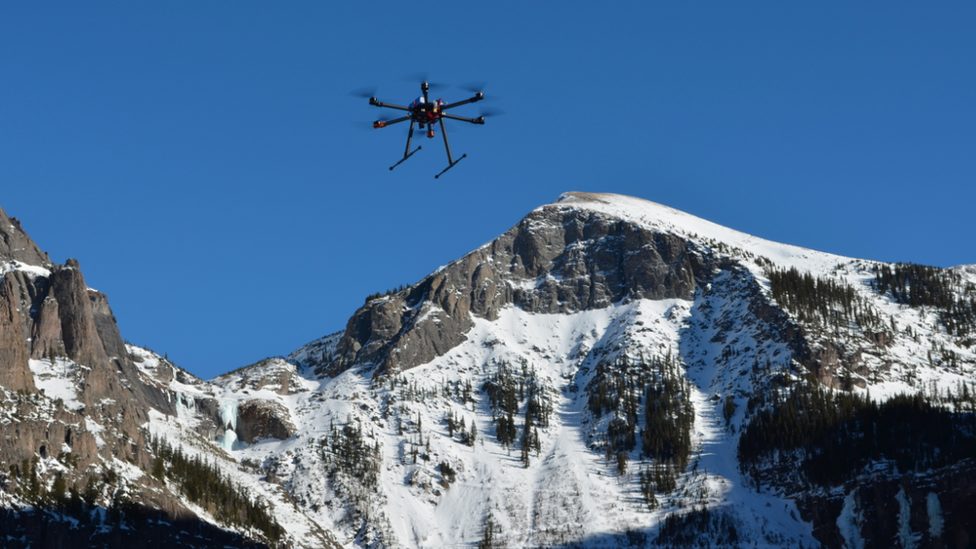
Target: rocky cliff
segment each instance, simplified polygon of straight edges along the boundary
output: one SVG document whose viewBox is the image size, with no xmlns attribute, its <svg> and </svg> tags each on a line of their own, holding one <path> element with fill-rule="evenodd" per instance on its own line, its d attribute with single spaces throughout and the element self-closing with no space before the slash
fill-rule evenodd
<svg viewBox="0 0 976 549">
<path fill-rule="evenodd" d="M 153 418 L 164 423 L 191 409 L 195 419 L 185 434 L 212 440 L 221 430 L 220 404 L 204 383 L 152 354 L 126 347 L 106 295 L 89 288 L 77 260 L 69 259 L 63 266 L 52 263 L 16 221 L 0 212 L 0 441 L 0 529 L 5 535 L 4 547 L 81 547 L 91 543 L 106 547 L 207 547 L 219 545 L 266 547 L 268 542 L 295 541 L 249 500 L 241 500 L 235 510 L 211 506 L 206 497 L 188 498 L 185 482 L 210 483 L 210 491 L 223 492 L 223 505 L 241 488 L 223 479 L 212 464 L 189 461 L 176 473 L 172 467 L 186 456 L 172 453 L 170 444 L 151 428 Z M 241 431 L 248 441 L 272 435 L 287 438 L 294 427 L 278 417 L 275 405 L 256 402 L 242 408 Z M 332 542 L 328 534 L 313 528 L 302 547 L 329 546 Z M 237 533 L 223 530 L 228 524 L 236 526 Z M 126 535 L 137 527 L 140 536 Z"/>
<path fill-rule="evenodd" d="M 417 505 L 451 499 L 432 486 L 454 483 L 504 482 L 478 458 L 472 460 L 437 442 L 444 420 L 456 440 L 460 416 L 509 452 L 521 444 L 523 466 L 533 470 L 532 447 L 544 463 L 566 466 L 518 477 L 534 503 L 521 502 L 502 488 L 485 491 L 484 498 L 496 503 L 490 519 L 506 523 L 506 544 L 624 544 L 623 538 L 586 537 L 587 528 L 562 530 L 564 522 L 586 521 L 566 500 L 559 511 L 546 506 L 555 490 L 577 490 L 594 482 L 576 473 L 565 452 L 594 450 L 608 463 L 617 463 L 622 485 L 658 493 L 653 519 L 627 518 L 626 505 L 612 507 L 636 529 L 626 543 L 681 547 L 701 540 L 680 531 L 711 532 L 710 543 L 731 547 L 745 533 L 765 546 L 804 546 L 814 539 L 828 547 L 866 546 L 964 547 L 973 525 L 963 512 L 971 498 L 968 462 L 930 460 L 908 475 L 889 464 L 898 451 L 857 447 L 858 428 L 881 429 L 884 413 L 864 404 L 867 395 L 883 402 L 897 394 L 929 391 L 922 401 L 937 403 L 945 419 L 968 407 L 959 400 L 976 379 L 976 358 L 971 348 L 973 288 L 965 268 L 938 272 L 904 266 L 918 282 L 957 296 L 947 305 L 909 305 L 883 287 L 884 265 L 765 242 L 650 203 L 619 196 L 568 193 L 555 203 L 538 208 L 501 236 L 402 291 L 369 298 L 342 331 L 296 351 L 291 358 L 357 396 L 358 408 L 331 416 L 334 424 L 347 425 L 333 444 L 350 444 L 361 428 L 380 429 L 395 421 L 398 436 L 374 436 L 397 451 Z M 677 450 L 652 458 L 660 443 L 648 440 L 653 397 L 667 391 L 648 383 L 639 365 L 665 352 L 679 355 L 680 373 L 701 395 L 688 437 L 701 446 L 675 488 L 665 480 L 653 481 Z M 563 393 L 547 397 L 563 414 L 535 435 L 527 426 L 540 420 L 525 410 L 546 406 L 526 396 L 512 409 L 525 414 L 525 433 L 497 408 L 506 363 L 521 364 L 520 390 L 546 379 Z M 822 388 L 865 408 L 863 420 L 840 424 L 836 414 L 783 403 Z M 953 435 L 922 443 L 937 455 L 964 455 L 974 437 L 958 422 Z M 819 456 L 835 437 L 864 455 L 826 467 Z M 756 455 L 736 446 L 742 434 L 767 437 L 767 451 Z M 404 529 L 372 521 L 372 536 L 403 541 Z M 612 317 L 610 324 L 575 329 L 571 344 L 559 319 L 587 326 L 588 318 Z M 420 439 L 419 459 L 447 463 L 448 475 L 404 456 Z M 291 473 L 299 501 L 312 501 L 317 493 Z M 759 505 L 788 511 L 787 515 L 720 510 Z M 831 427 L 806 427 L 794 417 L 822 414 Z M 533 530 L 517 524 L 524 505 L 533 505 Z M 816 480 L 819 469 L 844 472 L 833 483 Z M 419 513 L 408 520 L 414 529 L 437 528 Z M 588 447 L 566 450 L 578 427 Z M 442 531 L 435 540 L 454 543 L 472 538 Z M 362 503 L 355 507 L 370 517 L 390 510 Z M 354 491 L 355 482 L 332 480 L 333 490 Z M 662 303 L 663 316 L 631 312 Z M 773 440 L 808 440 L 806 449 Z M 403 497 L 394 485 L 387 485 L 384 497 Z M 812 537 L 795 534 L 803 529 L 790 521 L 806 522 Z M 287 475 L 290 468 L 274 462 L 275 475 Z M 699 505 L 703 514 L 685 514 L 680 509 Z M 373 380 L 365 397 L 358 379 Z M 336 462 L 326 460 L 317 466 L 331 471 Z M 793 421 L 795 431 L 775 431 Z M 950 477 L 964 484 L 949 490 Z"/>
<path fill-rule="evenodd" d="M 692 299 L 700 281 L 710 276 L 713 262 L 708 253 L 689 240 L 667 232 L 657 231 L 590 211 L 552 206 L 535 210 L 505 234 L 396 295 L 369 302 L 352 316 L 338 347 L 338 357 L 318 367 L 333 376 L 356 364 L 376 363 L 382 372 L 399 372 L 428 362 L 464 341 L 466 332 L 473 326 L 473 318 L 495 320 L 502 309 L 513 305 L 531 313 L 558 314 L 605 308 L 624 299 Z"/>
<path fill-rule="evenodd" d="M 15 261 L 34 266 L 45 266 L 51 264 L 48 255 L 39 248 L 21 227 L 21 223 L 15 218 L 9 218 L 4 210 L 0 207 L 0 261 L 6 262 Z"/>
<path fill-rule="evenodd" d="M 6 221 L 0 287 L 0 434 L 8 443 L 0 448 L 0 525 L 28 537 L 72 528 L 114 548 L 136 542 L 123 534 L 139 526 L 167 544 L 261 544 L 285 547 L 519 547 L 967 547 L 974 539 L 973 414 L 976 406 L 976 271 L 887 264 L 836 256 L 754 238 L 651 202 L 613 195 L 569 193 L 535 210 L 498 238 L 399 292 L 369 298 L 340 332 L 312 342 L 284 358 L 270 358 L 205 382 L 151 351 L 124 344 L 105 296 L 88 288 L 77 261 L 52 265 L 15 223 Z M 170 524 L 205 541 L 188 542 Z"/>
</svg>

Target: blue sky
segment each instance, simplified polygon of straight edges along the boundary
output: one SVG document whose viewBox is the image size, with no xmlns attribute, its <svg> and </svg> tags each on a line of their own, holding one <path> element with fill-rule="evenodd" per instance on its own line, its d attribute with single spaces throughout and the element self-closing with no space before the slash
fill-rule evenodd
<svg viewBox="0 0 976 549">
<path fill-rule="evenodd" d="M 416 280 L 502 233 L 532 209 L 570 190 L 620 193 L 646 198 L 767 239 L 855 257 L 946 266 L 975 263 L 973 208 L 976 203 L 976 4 L 887 2 L 637 2 L 602 5 L 591 2 L 245 2 L 49 2 L 0 4 L 0 203 L 57 262 L 79 258 L 89 285 L 108 294 L 124 338 L 162 353 L 206 379 L 268 356 L 283 355 L 317 337 L 340 330 L 367 295 Z M 505 114 L 477 127 L 448 124 L 452 153 L 469 157 L 437 181 L 446 161 L 440 135 L 392 173 L 387 169 L 402 155 L 406 128 L 367 129 L 380 110 L 347 93 L 374 84 L 382 101 L 407 104 L 420 90 L 402 77 L 420 72 L 439 83 L 489 82 L 484 91 Z M 449 89 L 436 95 L 454 101 L 468 93 Z M 454 113 L 476 117 L 479 106 L 466 106 Z"/>
</svg>

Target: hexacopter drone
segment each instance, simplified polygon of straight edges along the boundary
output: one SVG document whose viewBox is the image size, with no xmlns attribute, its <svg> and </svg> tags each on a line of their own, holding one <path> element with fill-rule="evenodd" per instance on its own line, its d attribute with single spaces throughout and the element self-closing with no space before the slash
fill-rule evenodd
<svg viewBox="0 0 976 549">
<path fill-rule="evenodd" d="M 484 94 L 478 90 L 473 97 L 453 103 L 446 104 L 441 98 L 434 101 L 429 100 L 428 93 L 430 85 L 425 80 L 421 84 L 422 95 L 406 106 L 396 105 L 382 102 L 373 97 L 369 97 L 369 105 L 407 111 L 408 115 L 390 120 L 378 120 L 373 123 L 373 129 L 383 128 L 391 125 L 409 120 L 410 124 L 404 157 L 388 169 L 392 170 L 423 147 L 419 146 L 411 152 L 410 147 L 415 123 L 421 131 L 427 128 L 427 138 L 434 138 L 434 125 L 439 123 L 443 137 L 449 163 L 448 167 L 434 177 L 438 178 L 467 156 L 463 154 L 456 162 L 453 159 L 444 124 L 444 119 L 456 120 L 483 125 L 486 117 L 469 118 L 447 114 L 447 110 L 484 99 Z"/>
</svg>

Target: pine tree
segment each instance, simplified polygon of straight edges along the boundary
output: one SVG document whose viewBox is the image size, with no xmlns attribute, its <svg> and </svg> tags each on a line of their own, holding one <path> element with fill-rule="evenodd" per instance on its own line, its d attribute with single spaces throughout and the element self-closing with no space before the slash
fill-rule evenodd
<svg viewBox="0 0 976 549">
<path fill-rule="evenodd" d="M 63 476 L 60 473 L 55 476 L 49 496 L 53 505 L 59 508 L 65 508 L 67 505 L 67 483 Z"/>
</svg>

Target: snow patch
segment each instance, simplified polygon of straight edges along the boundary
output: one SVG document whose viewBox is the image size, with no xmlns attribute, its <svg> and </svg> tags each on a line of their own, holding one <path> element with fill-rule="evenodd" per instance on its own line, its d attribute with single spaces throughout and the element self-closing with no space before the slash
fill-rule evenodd
<svg viewBox="0 0 976 549">
<path fill-rule="evenodd" d="M 77 411 L 85 407 L 77 398 L 77 393 L 75 376 L 78 366 L 70 360 L 63 358 L 58 358 L 53 361 L 49 359 L 35 360 L 29 360 L 29 366 L 33 374 L 35 386 L 48 398 L 52 400 L 61 400 L 65 407 Z"/>
<path fill-rule="evenodd" d="M 929 532 L 930 536 L 933 540 L 941 537 L 943 531 L 944 521 L 941 505 L 937 493 L 931 492 L 927 494 L 926 503 L 927 511 L 929 522 Z"/>
<path fill-rule="evenodd" d="M 837 524 L 844 541 L 844 549 L 864 549 L 865 543 L 860 534 L 860 526 L 861 518 L 857 510 L 857 504 L 854 491 L 853 491 L 845 498 L 842 510 L 837 520 Z"/>
<path fill-rule="evenodd" d="M 224 433 L 218 436 L 217 439 L 219 446 L 224 449 L 230 451 L 237 449 L 239 443 L 236 431 L 238 412 L 238 401 L 234 399 L 225 399 L 220 401 L 219 412 L 219 416 L 225 429 Z"/>
<path fill-rule="evenodd" d="M 898 522 L 898 539 L 903 549 L 916 549 L 920 536 L 912 532 L 910 523 L 911 513 L 910 502 L 902 486 L 895 498 L 899 505 Z"/>
<path fill-rule="evenodd" d="M 42 267 L 31 265 L 15 260 L 11 260 L 6 262 L 0 263 L 0 281 L 8 273 L 17 271 L 25 273 L 32 277 L 51 277 L 51 270 Z"/>
</svg>

